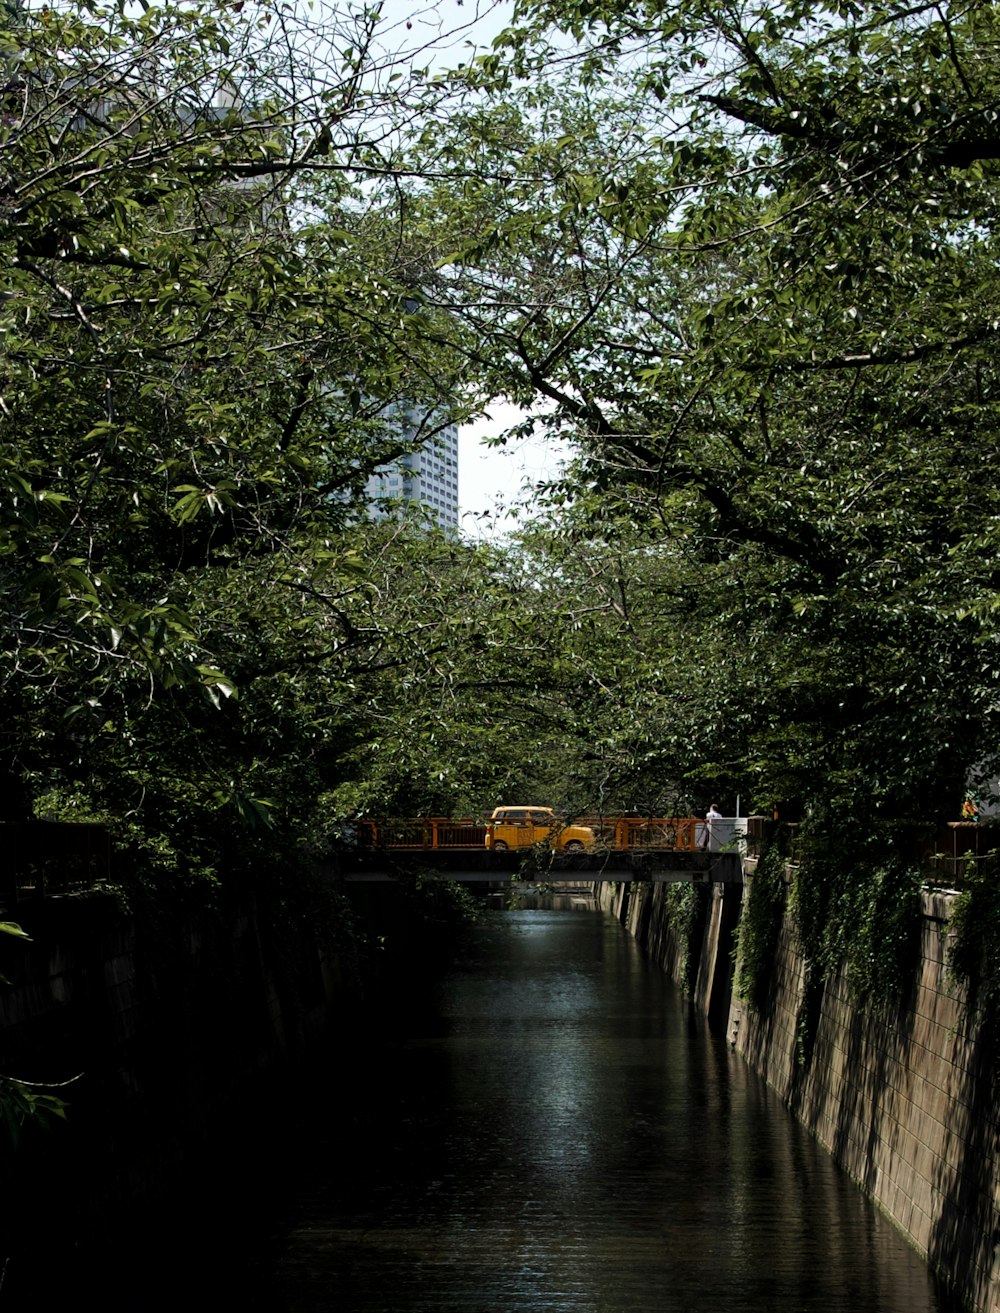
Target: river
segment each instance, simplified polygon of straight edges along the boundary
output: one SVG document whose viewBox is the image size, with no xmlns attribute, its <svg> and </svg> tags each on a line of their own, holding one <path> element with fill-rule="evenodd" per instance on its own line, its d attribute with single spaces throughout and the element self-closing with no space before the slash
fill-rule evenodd
<svg viewBox="0 0 1000 1313">
<path fill-rule="evenodd" d="M 705 1023 L 613 919 L 580 904 L 577 909 L 498 912 L 460 932 L 448 970 L 430 987 L 399 990 L 383 1038 L 360 1065 L 338 1077 L 349 1086 L 332 1121 L 315 1113 L 308 1158 L 292 1174 L 271 1229 L 256 1305 L 281 1313 L 686 1313 L 950 1313 L 951 1306 L 921 1260 L 787 1112 L 767 1088 Z"/>
</svg>

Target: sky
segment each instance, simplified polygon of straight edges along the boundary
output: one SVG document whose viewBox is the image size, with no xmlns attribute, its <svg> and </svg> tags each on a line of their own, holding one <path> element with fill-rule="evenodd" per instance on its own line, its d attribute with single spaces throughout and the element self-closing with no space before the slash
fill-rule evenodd
<svg viewBox="0 0 1000 1313">
<path fill-rule="evenodd" d="M 489 407 L 489 417 L 459 428 L 459 506 L 462 530 L 471 537 L 490 537 L 516 528 L 517 520 L 505 512 L 519 502 L 531 503 L 531 485 L 555 476 L 561 468 L 563 456 L 560 444 L 541 435 L 513 441 L 501 449 L 484 446 L 484 438 L 501 434 L 524 418 L 524 412 L 508 403 L 498 403 Z"/>
</svg>

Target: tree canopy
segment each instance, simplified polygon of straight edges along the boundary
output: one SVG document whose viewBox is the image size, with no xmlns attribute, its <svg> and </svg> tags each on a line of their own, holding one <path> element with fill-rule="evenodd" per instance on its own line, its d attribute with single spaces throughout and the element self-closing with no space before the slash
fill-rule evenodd
<svg viewBox="0 0 1000 1313">
<path fill-rule="evenodd" d="M 419 251 L 387 228 L 379 188 L 399 186 L 382 141 L 418 101 L 430 113 L 435 94 L 416 90 L 412 69 L 376 49 L 374 15 L 329 13 L 322 28 L 279 7 L 149 6 L 138 16 L 86 4 L 66 10 L 19 11 L 0 36 L 4 70 L 0 226 L 0 422 L 3 426 L 0 586 L 5 611 L 0 752 L 4 818 L 27 819 L 56 795 L 84 808 L 156 821 L 176 770 L 175 811 L 208 812 L 231 803 L 244 822 L 265 822 L 293 785 L 257 793 L 260 754 L 279 751 L 279 723 L 302 670 L 330 664 L 329 680 L 350 678 L 352 665 L 378 664 L 376 641 L 347 612 L 372 596 L 364 545 L 355 541 L 367 474 L 462 411 L 466 382 L 434 339 L 435 312 L 423 304 Z M 251 693 L 284 679 L 275 723 L 264 738 Z M 428 418 L 417 433 L 398 421 L 401 402 Z M 315 706 L 297 712 L 315 725 Z"/>
<path fill-rule="evenodd" d="M 605 538 L 627 523 L 671 569 L 682 555 L 692 590 L 712 590 L 713 616 L 676 609 L 662 618 L 689 653 L 670 693 L 679 708 L 698 690 L 675 771 L 723 760 L 759 805 L 790 796 L 883 815 L 956 814 L 969 770 L 992 770 L 997 734 L 995 372 L 996 276 L 996 17 L 991 7 L 846 5 L 623 7 L 588 4 L 523 4 L 518 25 L 480 66 L 479 79 L 503 100 L 472 103 L 446 144 L 424 135 L 424 158 L 477 161 L 476 175 L 430 193 L 427 208 L 452 219 L 452 241 L 443 240 L 437 298 L 473 334 L 475 358 L 498 392 L 551 404 L 543 422 L 572 438 L 580 455 L 564 492 L 585 492 L 569 532 Z"/>
<path fill-rule="evenodd" d="M 215 853 L 276 831 L 285 846 L 359 810 L 475 810 L 522 789 L 569 808 L 703 804 L 715 793 L 763 808 L 788 798 L 851 815 L 954 814 L 970 769 L 993 769 L 997 727 L 995 393 L 996 18 L 989 6 L 635 6 L 524 3 L 490 53 L 444 75 L 388 48 L 378 12 L 335 10 L 307 17 L 279 6 L 14 11 L 3 31 L 0 419 L 4 431 L 0 579 L 5 614 L 0 753 L 5 818 L 95 812 L 137 826 L 149 851 Z M 572 443 L 573 463 L 537 500 L 548 504 L 523 533 L 489 546 L 365 520 L 367 473 L 496 397 L 545 405 L 534 422 Z M 401 403 L 428 416 L 423 433 L 400 428 Z"/>
</svg>

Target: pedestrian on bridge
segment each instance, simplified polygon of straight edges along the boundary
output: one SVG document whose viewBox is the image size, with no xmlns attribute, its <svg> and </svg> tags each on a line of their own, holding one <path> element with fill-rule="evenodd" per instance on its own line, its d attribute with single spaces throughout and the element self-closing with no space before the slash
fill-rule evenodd
<svg viewBox="0 0 1000 1313">
<path fill-rule="evenodd" d="M 705 850 L 711 847 L 712 831 L 714 821 L 722 819 L 722 815 L 718 808 L 716 803 L 712 802 L 707 812 L 703 832 L 701 846 Z"/>
</svg>

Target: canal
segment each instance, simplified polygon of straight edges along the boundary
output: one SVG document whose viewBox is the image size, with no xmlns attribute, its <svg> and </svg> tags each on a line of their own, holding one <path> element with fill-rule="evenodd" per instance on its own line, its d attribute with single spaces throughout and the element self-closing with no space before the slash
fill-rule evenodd
<svg viewBox="0 0 1000 1313">
<path fill-rule="evenodd" d="M 920 1259 L 701 1018 L 615 921 L 582 904 L 575 909 L 499 912 L 463 930 L 446 973 L 431 986 L 399 992 L 383 1039 L 350 1076 L 350 1088 L 333 1120 L 317 1114 L 307 1162 L 288 1177 L 253 1304 L 280 1313 L 691 1313 L 820 1313 L 941 1313 L 952 1308 Z"/>
</svg>

